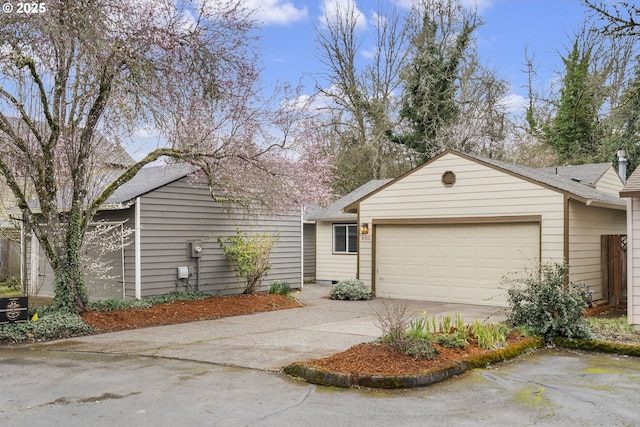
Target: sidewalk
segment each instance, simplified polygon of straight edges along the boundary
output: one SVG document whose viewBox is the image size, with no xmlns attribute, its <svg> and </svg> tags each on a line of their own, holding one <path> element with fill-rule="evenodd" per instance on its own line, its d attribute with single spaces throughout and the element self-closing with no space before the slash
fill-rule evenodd
<svg viewBox="0 0 640 427">
<path fill-rule="evenodd" d="M 367 301 L 334 301 L 327 298 L 330 286 L 316 285 L 305 285 L 302 291 L 293 295 L 305 305 L 305 308 L 269 312 L 182 324 L 155 327 L 75 338 L 40 344 L 50 350 L 68 350 L 79 352 L 151 356 L 212 363 L 271 371 L 277 371 L 290 363 L 328 356 L 345 350 L 354 345 L 375 340 L 382 333 L 376 325 L 375 314 L 385 304 L 405 303 L 410 312 L 421 313 L 425 311 L 430 316 L 461 314 L 468 324 L 476 319 L 495 321 L 503 320 L 505 308 L 496 307 L 382 299 Z"/>
</svg>

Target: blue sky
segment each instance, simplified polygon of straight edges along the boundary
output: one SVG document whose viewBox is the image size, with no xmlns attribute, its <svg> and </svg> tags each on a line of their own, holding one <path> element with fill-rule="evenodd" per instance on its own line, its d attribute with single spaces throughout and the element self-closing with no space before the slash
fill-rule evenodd
<svg viewBox="0 0 640 427">
<path fill-rule="evenodd" d="M 507 80 L 511 85 L 512 98 L 515 103 L 522 103 L 526 97 L 526 76 L 523 72 L 526 45 L 530 55 L 535 54 L 535 62 L 538 66 L 539 85 L 548 85 L 553 76 L 553 70 L 562 70 L 562 64 L 557 52 L 565 53 L 567 46 L 572 43 L 572 37 L 587 17 L 586 9 L 579 0 L 461 0 L 463 4 L 475 4 L 484 24 L 476 32 L 477 42 L 482 63 L 498 70 L 499 77 Z M 323 69 L 317 58 L 318 51 L 314 43 L 314 27 L 320 26 L 325 3 L 355 1 L 349 0 L 244 0 L 250 8 L 256 8 L 255 19 L 260 23 L 261 47 L 266 87 L 278 80 L 296 83 L 302 78 L 307 87 L 307 93 L 313 93 L 313 77 L 318 78 Z M 356 5 L 366 20 L 371 19 L 371 14 L 376 8 L 376 1 L 356 0 Z M 399 5 L 411 3 L 411 0 L 396 0 Z"/>
<path fill-rule="evenodd" d="M 527 104 L 526 76 L 523 72 L 526 45 L 530 55 L 535 54 L 535 62 L 538 67 L 537 85 L 543 87 L 548 86 L 554 76 L 553 71 L 562 70 L 562 62 L 557 52 L 565 53 L 575 33 L 587 17 L 586 9 L 579 0 L 459 0 L 466 5 L 475 5 L 484 24 L 476 31 L 477 43 L 482 63 L 498 71 L 499 77 L 508 81 L 512 87 L 506 104 L 513 113 Z M 323 70 L 314 41 L 314 28 L 320 26 L 324 8 L 334 2 L 350 2 L 354 0 L 242 0 L 248 8 L 255 10 L 254 19 L 259 23 L 258 34 L 261 38 L 260 44 L 263 72 L 263 84 L 267 93 L 279 81 L 295 85 L 301 81 L 305 86 L 305 93 L 310 95 L 315 92 L 315 79 L 319 79 Z M 140 158 L 153 148 L 163 144 L 163 140 L 155 135 L 145 138 L 141 132 L 137 139 L 139 147 L 133 154 L 135 158 Z M 377 0 L 355 0 L 357 7 L 361 12 L 364 20 L 370 21 L 373 11 L 377 9 Z M 398 5 L 411 4 L 412 0 L 395 0 Z M 373 33 L 372 25 L 366 25 L 365 32 Z M 321 87 L 329 87 L 328 83 L 320 81 Z"/>
</svg>

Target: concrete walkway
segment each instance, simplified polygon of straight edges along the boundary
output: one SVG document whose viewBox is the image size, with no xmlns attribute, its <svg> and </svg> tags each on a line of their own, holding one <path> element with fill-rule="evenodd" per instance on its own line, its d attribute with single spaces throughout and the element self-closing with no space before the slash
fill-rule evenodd
<svg viewBox="0 0 640 427">
<path fill-rule="evenodd" d="M 142 355 L 212 363 L 271 371 L 277 371 L 290 363 L 328 356 L 345 350 L 354 345 L 375 340 L 382 334 L 376 324 L 376 313 L 398 304 L 406 304 L 408 311 L 437 317 L 459 313 L 469 323 L 476 319 L 491 321 L 504 320 L 505 309 L 497 307 L 383 299 L 367 301 L 335 301 L 328 299 L 329 286 L 315 285 L 305 285 L 302 291 L 293 295 L 306 306 L 303 308 L 262 313 L 189 323 L 155 327 L 62 340 L 41 344 L 45 349 L 120 355 Z"/>
</svg>

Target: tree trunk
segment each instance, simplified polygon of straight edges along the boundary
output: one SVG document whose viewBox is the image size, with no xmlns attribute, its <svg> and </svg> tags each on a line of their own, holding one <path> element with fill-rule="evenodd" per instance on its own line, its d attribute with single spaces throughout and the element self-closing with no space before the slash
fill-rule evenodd
<svg viewBox="0 0 640 427">
<path fill-rule="evenodd" d="M 67 232 L 62 250 L 60 255 L 60 261 L 55 271 L 54 284 L 55 294 L 54 305 L 56 308 L 78 314 L 84 311 L 88 301 L 88 297 L 84 280 L 83 271 L 80 259 L 80 254 L 82 242 L 82 230 L 79 210 L 73 209 L 70 215 Z"/>
</svg>

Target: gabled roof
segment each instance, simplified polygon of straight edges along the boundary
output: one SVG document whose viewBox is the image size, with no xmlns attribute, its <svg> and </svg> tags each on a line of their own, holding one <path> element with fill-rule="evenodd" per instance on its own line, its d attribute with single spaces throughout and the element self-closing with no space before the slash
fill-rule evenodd
<svg viewBox="0 0 640 427">
<path fill-rule="evenodd" d="M 356 220 L 357 216 L 352 213 L 347 213 L 343 210 L 346 206 L 360 199 L 393 180 L 391 179 L 383 179 L 379 180 L 372 180 L 359 187 L 353 191 L 339 199 L 331 205 L 326 208 L 315 211 L 306 218 L 311 221 L 348 220 Z"/>
<path fill-rule="evenodd" d="M 620 197 L 635 197 L 640 196 L 640 167 L 635 170 L 627 180 L 626 184 L 620 192 Z"/>
<path fill-rule="evenodd" d="M 569 197 L 589 205 L 625 210 L 627 205 L 623 199 L 595 189 L 592 185 L 575 180 L 561 173 L 555 174 L 555 168 L 534 168 L 505 162 L 476 155 L 463 153 L 451 150 L 447 150 L 425 163 L 404 174 L 376 190 L 381 190 L 408 175 L 424 167 L 428 167 L 434 161 L 447 154 L 454 154 L 499 170 L 565 194 Z M 583 174 L 585 181 L 591 180 L 600 170 L 606 171 L 603 165 L 610 164 L 597 164 L 593 165 L 582 165 L 578 167 L 564 167 L 566 171 Z M 373 193 L 373 191 L 343 208 L 347 212 L 356 212 L 360 201 Z M 562 168 L 558 167 L 559 173 Z"/>
<path fill-rule="evenodd" d="M 185 164 L 177 164 L 172 164 L 150 167 L 144 167 L 129 181 L 124 184 L 115 191 L 100 208 L 100 210 L 115 210 L 128 208 L 135 198 L 168 184 L 178 180 L 196 171 L 195 167 Z M 95 198 L 108 185 L 120 176 L 123 170 L 114 170 L 101 175 L 98 179 L 96 191 L 91 191 Z M 39 199 L 29 201 L 30 207 L 35 211 L 39 211 Z M 58 202 L 59 209 L 64 210 L 69 208 L 65 204 L 61 195 Z M 12 207 L 10 210 L 17 209 Z"/>
<path fill-rule="evenodd" d="M 103 209 L 121 208 L 136 198 L 168 184 L 178 180 L 196 171 L 196 168 L 187 164 L 176 163 L 172 164 L 150 167 L 144 167 L 129 181 L 117 189 L 107 200 L 104 205 Z M 113 172 L 108 175 L 112 175 L 111 179 L 104 181 L 112 182 L 119 176 L 120 172 Z"/>
</svg>

